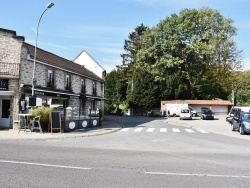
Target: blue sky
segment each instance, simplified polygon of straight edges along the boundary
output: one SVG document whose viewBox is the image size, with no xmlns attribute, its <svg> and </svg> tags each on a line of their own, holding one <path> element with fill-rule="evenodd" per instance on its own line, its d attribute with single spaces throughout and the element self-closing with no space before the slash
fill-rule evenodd
<svg viewBox="0 0 250 188">
<path fill-rule="evenodd" d="M 249 37 L 250 31 L 250 0 L 51 0 L 55 5 L 44 14 L 40 23 L 38 42 L 38 47 L 67 59 L 72 60 L 85 50 L 105 69 L 109 72 L 122 62 L 120 55 L 123 51 L 124 40 L 128 38 L 129 33 L 134 31 L 134 28 L 138 26 L 142 23 L 146 26 L 153 27 L 161 20 L 173 13 L 178 13 L 184 8 L 193 8 L 198 9 L 202 7 L 207 7 L 218 10 L 224 17 L 229 17 L 235 21 L 234 25 L 237 29 L 237 36 L 233 39 L 237 42 L 238 49 L 243 50 L 242 56 L 245 70 L 250 70 L 250 41 Z M 26 42 L 35 45 L 36 31 L 37 24 L 40 16 L 50 1 L 48 0 L 9 0 L 5 1 L 1 1 L 0 24 L 0 28 L 17 31 L 17 35 L 24 36 Z"/>
</svg>

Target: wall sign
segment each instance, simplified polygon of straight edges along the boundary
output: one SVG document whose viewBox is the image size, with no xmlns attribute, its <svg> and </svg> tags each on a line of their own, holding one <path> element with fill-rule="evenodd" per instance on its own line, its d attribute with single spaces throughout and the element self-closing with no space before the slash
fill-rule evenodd
<svg viewBox="0 0 250 188">
<path fill-rule="evenodd" d="M 0 91 L 7 91 L 8 89 L 8 81 L 10 80 L 6 79 L 0 79 Z"/>
</svg>

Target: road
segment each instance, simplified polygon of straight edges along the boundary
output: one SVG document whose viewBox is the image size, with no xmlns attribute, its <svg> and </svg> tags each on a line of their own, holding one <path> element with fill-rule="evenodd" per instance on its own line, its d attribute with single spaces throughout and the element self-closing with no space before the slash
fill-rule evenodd
<svg viewBox="0 0 250 188">
<path fill-rule="evenodd" d="M 204 121 L 200 120 L 186 121 L 173 121 L 163 118 L 133 117 L 114 117 L 114 120 L 121 122 L 124 126 L 120 131 L 107 135 L 79 138 L 57 139 L 40 140 L 0 141 L 0 187 L 172 187 L 201 187 L 248 187 L 250 182 L 250 175 L 249 158 L 250 154 L 249 145 L 249 135 L 245 135 L 244 139 L 238 137 L 238 133 L 231 133 L 237 136 L 214 133 L 202 128 L 206 128 L 209 124 L 222 123 L 219 121 Z M 225 124 L 225 129 L 230 129 L 230 127 Z"/>
</svg>

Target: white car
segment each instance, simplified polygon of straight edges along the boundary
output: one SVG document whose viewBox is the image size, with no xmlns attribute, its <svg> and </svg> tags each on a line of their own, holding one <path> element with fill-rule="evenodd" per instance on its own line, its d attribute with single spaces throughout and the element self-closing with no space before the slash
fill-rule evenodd
<svg viewBox="0 0 250 188">
<path fill-rule="evenodd" d="M 190 110 L 188 109 L 181 109 L 180 114 L 179 118 L 180 116 L 180 120 L 186 119 L 190 119 L 191 121 L 192 117 L 192 114 Z"/>
</svg>

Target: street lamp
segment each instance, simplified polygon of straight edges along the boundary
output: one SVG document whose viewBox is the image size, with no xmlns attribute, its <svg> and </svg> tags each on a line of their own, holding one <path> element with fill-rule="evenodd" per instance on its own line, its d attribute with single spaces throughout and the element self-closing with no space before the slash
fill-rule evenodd
<svg viewBox="0 0 250 188">
<path fill-rule="evenodd" d="M 46 6 L 46 8 L 43 12 L 40 17 L 37 25 L 36 36 L 36 42 L 35 46 L 34 59 L 33 69 L 32 84 L 32 96 L 34 99 L 34 87 L 36 83 L 35 73 L 36 61 L 36 55 L 37 47 L 38 33 L 39 25 L 42 17 L 47 10 L 48 9 L 50 8 L 55 4 L 51 2 Z"/>
</svg>

